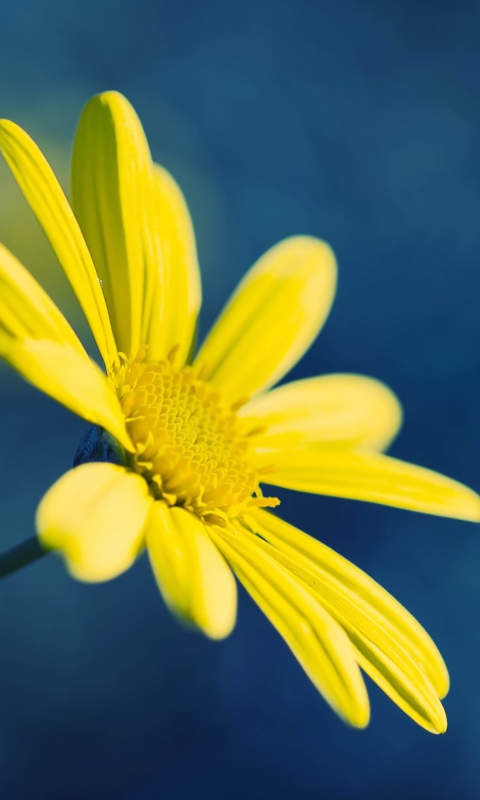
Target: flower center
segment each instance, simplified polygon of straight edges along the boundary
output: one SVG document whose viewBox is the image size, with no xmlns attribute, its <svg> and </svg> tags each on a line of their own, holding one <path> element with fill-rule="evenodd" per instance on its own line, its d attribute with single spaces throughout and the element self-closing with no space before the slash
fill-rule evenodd
<svg viewBox="0 0 480 800">
<path fill-rule="evenodd" d="M 146 348 L 142 348 L 134 360 L 123 365 L 117 375 L 116 384 L 128 430 L 136 449 L 129 465 L 147 480 L 155 497 L 164 499 L 169 505 L 180 505 L 201 516 L 212 514 L 228 518 L 236 516 L 249 506 L 276 506 L 280 502 L 275 498 L 264 498 L 259 487 L 259 474 L 251 462 L 256 430 L 249 430 L 237 416 L 236 411 L 242 404 L 226 405 L 219 392 L 190 367 L 177 368 L 174 363 L 174 356 L 164 361 L 144 364 Z"/>
</svg>

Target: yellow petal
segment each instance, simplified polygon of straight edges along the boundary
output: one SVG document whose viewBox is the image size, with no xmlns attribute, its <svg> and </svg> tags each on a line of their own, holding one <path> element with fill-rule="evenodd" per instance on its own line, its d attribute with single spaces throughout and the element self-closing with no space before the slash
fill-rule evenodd
<svg viewBox="0 0 480 800">
<path fill-rule="evenodd" d="M 213 543 L 203 522 L 196 516 L 181 508 L 168 508 L 164 502 L 156 502 L 146 533 L 146 542 L 152 567 L 160 590 L 165 601 L 173 612 L 180 616 L 182 620 L 199 628 L 211 639 L 225 638 L 232 630 L 236 621 L 237 592 L 234 578 L 222 555 Z"/>
<path fill-rule="evenodd" d="M 173 348 L 177 347 L 176 356 L 180 363 L 184 363 L 190 351 L 201 301 L 201 283 L 193 227 L 186 202 L 180 189 L 170 174 L 160 166 L 155 165 L 154 169 L 156 210 L 161 249 L 161 268 L 158 272 L 157 288 L 150 293 L 150 307 L 145 309 L 143 341 L 149 344 L 148 356 L 150 360 L 158 360 L 166 357 Z"/>
<path fill-rule="evenodd" d="M 78 579 L 89 582 L 100 582 L 116 577 L 131 566 L 144 544 L 143 530 L 153 503 L 146 482 L 139 476 L 122 467 L 106 463 L 88 463 L 80 466 L 68 472 L 53 485 L 43 498 L 37 510 L 36 527 L 40 541 L 45 548 L 59 551 L 64 558 L 71 574 Z"/>
<path fill-rule="evenodd" d="M 356 646 L 357 658 L 359 665 L 398 706 L 423 728 L 434 734 L 444 733 L 447 728 L 447 720 L 444 708 L 436 696 L 432 688 L 426 681 L 415 663 L 405 658 L 402 663 L 389 657 L 389 653 L 382 650 L 364 638 L 356 638 L 356 632 L 350 632 L 351 642 Z"/>
<path fill-rule="evenodd" d="M 152 164 L 149 149 L 142 126 L 133 108 L 119 92 L 106 92 L 91 99 L 84 108 L 76 133 L 72 162 L 72 204 L 100 275 L 118 348 L 129 357 L 135 354 L 141 345 L 146 343 L 142 337 L 144 305 L 155 288 L 161 263 L 161 255 L 156 227 Z"/>
<path fill-rule="evenodd" d="M 69 347 L 79 353 L 82 357 L 87 358 L 87 354 L 75 333 L 61 312 L 38 283 L 23 266 L 4 246 L 0 244 L 0 329 L 16 339 L 30 338 L 35 339 L 47 339 Z"/>
<path fill-rule="evenodd" d="M 84 419 L 100 426 L 111 433 L 128 451 L 133 449 L 131 441 L 125 427 L 124 417 L 117 398 L 107 378 L 93 361 L 83 358 L 72 348 L 46 340 L 25 339 L 21 341 L 15 340 L 0 331 L 0 355 L 27 380 L 39 389 Z"/>
<path fill-rule="evenodd" d="M 70 282 L 88 321 L 107 369 L 116 361 L 117 354 L 106 306 L 97 274 L 89 252 L 70 206 L 53 172 L 37 146 L 23 130 L 9 120 L 0 120 L 0 149 L 26 199 L 40 223 Z"/>
<path fill-rule="evenodd" d="M 107 429 L 127 448 L 132 448 L 125 426 L 123 415 L 113 387 L 98 367 L 88 356 L 73 330 L 59 310 L 31 275 L 4 247 L 0 245 L 0 356 L 6 360 L 30 382 L 80 416 Z"/>
<path fill-rule="evenodd" d="M 266 432 L 258 442 L 261 447 L 280 447 L 303 442 L 315 442 L 330 446 L 352 449 L 383 450 L 388 446 L 400 428 L 402 417 L 401 407 L 396 397 L 383 383 L 364 376 L 351 374 L 332 374 L 289 383 L 255 398 L 239 411 L 242 417 L 255 419 L 260 424 L 266 426 Z"/>
<path fill-rule="evenodd" d="M 277 549 L 296 561 L 298 568 L 316 577 L 308 583 L 333 607 L 360 630 L 379 646 L 386 650 L 399 646 L 411 656 L 425 671 L 439 696 L 445 696 L 449 688 L 448 674 L 444 661 L 430 636 L 411 614 L 391 595 L 363 571 L 326 545 L 274 515 L 259 509 L 249 514 L 248 520 L 252 530 L 259 533 Z"/>
<path fill-rule="evenodd" d="M 295 365 L 315 339 L 329 312 L 334 296 L 336 280 L 336 265 L 332 250 L 323 242 L 308 236 L 299 236 L 284 240 L 268 251 L 251 269 L 242 281 L 203 345 L 195 363 L 205 370 L 204 374 L 216 384 L 227 398 L 234 401 L 272 386 Z"/>
<path fill-rule="evenodd" d="M 480 497 L 464 485 L 433 471 L 379 454 L 330 451 L 313 444 L 294 450 L 285 450 L 269 456 L 270 461 L 275 463 L 276 471 L 264 476 L 263 480 L 269 484 L 294 490 L 366 501 L 432 514 L 480 522 Z"/>
<path fill-rule="evenodd" d="M 117 398 L 108 380 L 96 364 L 89 359 L 83 359 L 72 348 L 47 341 L 37 341 L 30 339 L 19 341 L 10 338 L 0 331 L 0 355 L 29 382 L 87 421 L 97 424 L 109 432 L 128 450 L 134 449 L 126 429 L 123 415 Z"/>
<path fill-rule="evenodd" d="M 343 630 L 312 596 L 303 582 L 276 561 L 238 528 L 234 533 L 220 527 L 212 528 L 212 538 L 224 555 L 247 590 L 282 636 L 316 687 L 331 706 L 345 720 L 357 727 L 365 727 L 369 720 L 369 704 L 365 686 L 356 662 L 353 648 Z"/>
<path fill-rule="evenodd" d="M 419 724 L 433 732 L 443 732 L 446 726 L 445 713 L 438 699 L 447 693 L 449 686 L 448 672 L 443 660 L 434 643 L 417 621 L 383 588 L 361 570 L 325 545 L 271 514 L 258 510 L 249 515 L 248 523 L 252 534 L 260 534 L 259 545 L 306 583 L 313 594 L 344 629 L 355 646 L 360 665 L 402 709 Z"/>
</svg>

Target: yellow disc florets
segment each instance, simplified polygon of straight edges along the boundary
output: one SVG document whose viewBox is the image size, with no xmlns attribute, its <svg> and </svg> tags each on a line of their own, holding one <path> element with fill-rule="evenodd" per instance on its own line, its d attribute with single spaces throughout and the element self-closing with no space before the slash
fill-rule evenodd
<svg viewBox="0 0 480 800">
<path fill-rule="evenodd" d="M 234 517 L 251 505 L 274 506 L 279 503 L 275 498 L 263 498 L 259 486 L 259 474 L 252 466 L 251 456 L 255 431 L 249 431 L 236 415 L 238 404 L 230 406 L 224 403 L 219 392 L 190 367 L 176 368 L 173 356 L 165 361 L 150 363 L 144 362 L 147 348 L 143 348 L 133 361 L 124 364 L 117 374 L 116 384 L 129 433 L 136 449 L 131 458 L 131 467 L 146 479 L 155 497 L 164 499 L 169 505 L 180 505 L 201 516 L 213 514 L 222 517 Z"/>
</svg>

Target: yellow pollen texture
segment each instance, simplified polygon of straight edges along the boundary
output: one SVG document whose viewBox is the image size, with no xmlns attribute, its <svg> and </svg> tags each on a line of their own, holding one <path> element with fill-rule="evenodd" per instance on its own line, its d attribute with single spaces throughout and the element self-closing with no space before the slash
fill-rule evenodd
<svg viewBox="0 0 480 800">
<path fill-rule="evenodd" d="M 249 506 L 276 506 L 279 501 L 274 498 L 262 498 L 258 475 L 252 467 L 250 456 L 256 431 L 245 430 L 232 407 L 224 403 L 219 392 L 205 381 L 189 367 L 176 368 L 173 359 L 151 363 L 144 363 L 147 348 L 143 348 L 134 360 L 122 366 L 115 379 L 128 430 L 136 449 L 131 459 L 131 467 L 146 479 L 155 497 L 164 499 L 169 505 L 180 505 L 200 516 L 215 514 L 222 518 L 236 516 Z"/>
</svg>

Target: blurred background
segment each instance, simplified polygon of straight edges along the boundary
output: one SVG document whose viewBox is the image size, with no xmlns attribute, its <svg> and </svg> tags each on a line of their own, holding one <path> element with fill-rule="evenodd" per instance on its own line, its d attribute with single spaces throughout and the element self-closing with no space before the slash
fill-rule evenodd
<svg viewBox="0 0 480 800">
<path fill-rule="evenodd" d="M 204 333 L 244 271 L 269 246 L 289 234 L 308 233 L 328 239 L 339 256 L 339 294 L 323 333 L 291 377 L 338 371 L 365 373 L 384 380 L 397 392 L 405 407 L 405 425 L 391 453 L 443 472 L 480 489 L 480 5 L 477 0 L 335 0 L 202 0 L 69 0 L 17 0 L 2 4 L 0 36 L 0 116 L 14 118 L 39 142 L 67 188 L 69 152 L 80 109 L 93 93 L 118 88 L 130 99 L 142 119 L 154 156 L 172 171 L 184 189 L 195 224 L 205 292 L 201 326 Z M 420 730 L 371 684 L 372 722 L 364 733 L 348 729 L 327 708 L 282 641 L 242 591 L 237 629 L 227 641 L 214 644 L 181 629 L 164 608 L 144 557 L 125 575 L 103 586 L 72 582 L 57 559 L 49 558 L 0 583 L 0 796 L 9 800 L 156 800 L 320 797 L 332 800 L 391 798 L 472 800 L 480 796 L 480 530 L 472 525 L 347 501 L 302 497 L 283 492 L 283 515 L 354 561 L 396 595 L 431 632 L 449 664 L 453 687 L 446 701 L 450 730 L 438 738 Z M 70 464 L 84 424 L 5 368 L 0 371 L 0 549 L 31 535 L 36 504 L 44 491 Z M 58 266 L 3 163 L 0 167 L 0 240 L 14 251 L 51 292 L 81 334 L 86 329 Z"/>
</svg>

